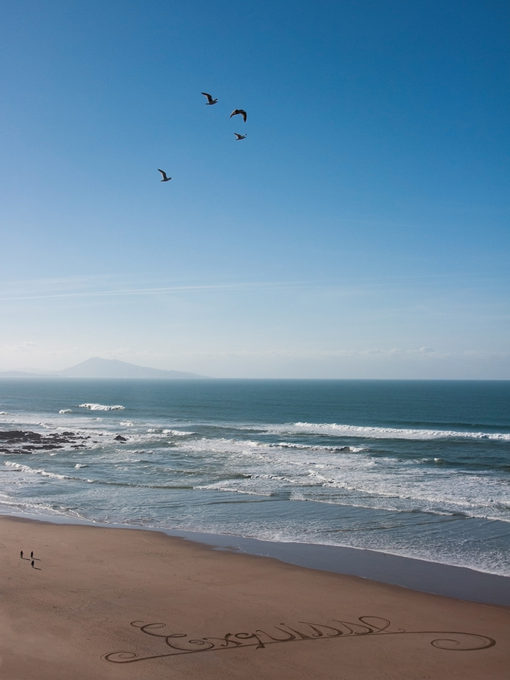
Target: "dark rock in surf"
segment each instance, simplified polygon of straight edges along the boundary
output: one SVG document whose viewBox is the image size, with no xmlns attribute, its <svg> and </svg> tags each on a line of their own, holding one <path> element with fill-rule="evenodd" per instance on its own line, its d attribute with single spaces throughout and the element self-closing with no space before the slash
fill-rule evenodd
<svg viewBox="0 0 510 680">
<path fill-rule="evenodd" d="M 43 434 L 31 431 L 15 430 L 8 431 L 0 431 L 0 453 L 13 454 L 33 454 L 42 451 L 49 451 L 63 448 L 67 446 L 75 445 L 80 445 L 85 438 L 88 438 L 70 431 Z"/>
</svg>

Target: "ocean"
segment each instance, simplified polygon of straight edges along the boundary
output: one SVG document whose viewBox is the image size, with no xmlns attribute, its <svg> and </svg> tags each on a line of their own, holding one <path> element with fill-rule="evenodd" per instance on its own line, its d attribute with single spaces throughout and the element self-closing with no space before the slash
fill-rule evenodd
<svg viewBox="0 0 510 680">
<path fill-rule="evenodd" d="M 60 521 L 72 521 L 163 530 L 170 532 L 188 531 L 276 542 L 359 548 L 510 577 L 510 381 L 198 380 L 5 380 L 0 381 L 0 514 Z"/>
</svg>

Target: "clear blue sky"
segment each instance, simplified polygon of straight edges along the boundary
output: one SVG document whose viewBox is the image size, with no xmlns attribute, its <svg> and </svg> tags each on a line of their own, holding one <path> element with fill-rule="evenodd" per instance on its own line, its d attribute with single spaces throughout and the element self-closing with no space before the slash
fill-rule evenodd
<svg viewBox="0 0 510 680">
<path fill-rule="evenodd" d="M 255 1 L 19 0 L 4 5 L 2 16 L 1 188 L 0 369 L 59 369 L 96 355 L 162 368 L 193 371 L 219 377 L 510 378 L 510 6 L 507 1 L 346 0 L 309 2 Z M 228 116 L 236 106 L 248 110 L 248 123 Z M 204 89 L 220 99 L 215 106 L 205 106 Z M 164 168 L 174 180 L 162 184 L 156 168 Z M 233 131 L 248 133 L 246 140 L 235 142 Z"/>
</svg>

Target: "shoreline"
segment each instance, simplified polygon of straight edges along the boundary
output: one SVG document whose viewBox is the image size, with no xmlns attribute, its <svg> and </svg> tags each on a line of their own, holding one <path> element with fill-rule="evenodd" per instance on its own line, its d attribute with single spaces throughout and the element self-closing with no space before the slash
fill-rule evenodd
<svg viewBox="0 0 510 680">
<path fill-rule="evenodd" d="M 478 571 L 467 568 L 365 549 L 334 545 L 274 542 L 257 539 L 187 531 L 163 531 L 166 535 L 180 537 L 218 549 L 274 559 L 305 568 L 365 579 L 429 594 L 439 595 L 479 603 L 510 607 L 510 577 Z"/>
<path fill-rule="evenodd" d="M 300 567 L 364 579 L 428 594 L 444 596 L 476 603 L 510 607 L 510 577 L 447 564 L 359 548 L 321 544 L 308 544 L 296 542 L 276 542 L 233 535 L 217 534 L 186 530 L 169 530 L 131 525 L 107 525 L 69 518 L 49 519 L 23 515 L 0 515 L 0 521 L 4 518 L 52 525 L 83 526 L 98 528 L 159 533 L 171 538 L 183 539 L 215 550 L 273 559 Z"/>
<path fill-rule="evenodd" d="M 2 599 L 0 610 L 0 677 L 4 680 L 85 680 L 97 677 L 113 680 L 169 680 L 243 678 L 247 680 L 332 680 L 372 680 L 376 678 L 455 680 L 507 680 L 510 660 L 510 631 L 509 608 L 433 595 L 353 576 L 297 566 L 266 556 L 256 556 L 224 549 L 155 531 L 54 523 L 4 516 L 0 518 L 0 563 Z"/>
</svg>

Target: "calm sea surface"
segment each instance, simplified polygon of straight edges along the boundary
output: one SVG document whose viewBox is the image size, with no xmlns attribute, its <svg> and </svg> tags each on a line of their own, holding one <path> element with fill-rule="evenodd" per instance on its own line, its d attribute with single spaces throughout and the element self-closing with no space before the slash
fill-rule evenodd
<svg viewBox="0 0 510 680">
<path fill-rule="evenodd" d="M 52 519 L 78 519 L 90 522 L 233 535 L 275 541 L 346 546 L 364 548 L 510 576 L 510 381 L 240 381 L 0 380 L 0 513 Z"/>
</svg>

